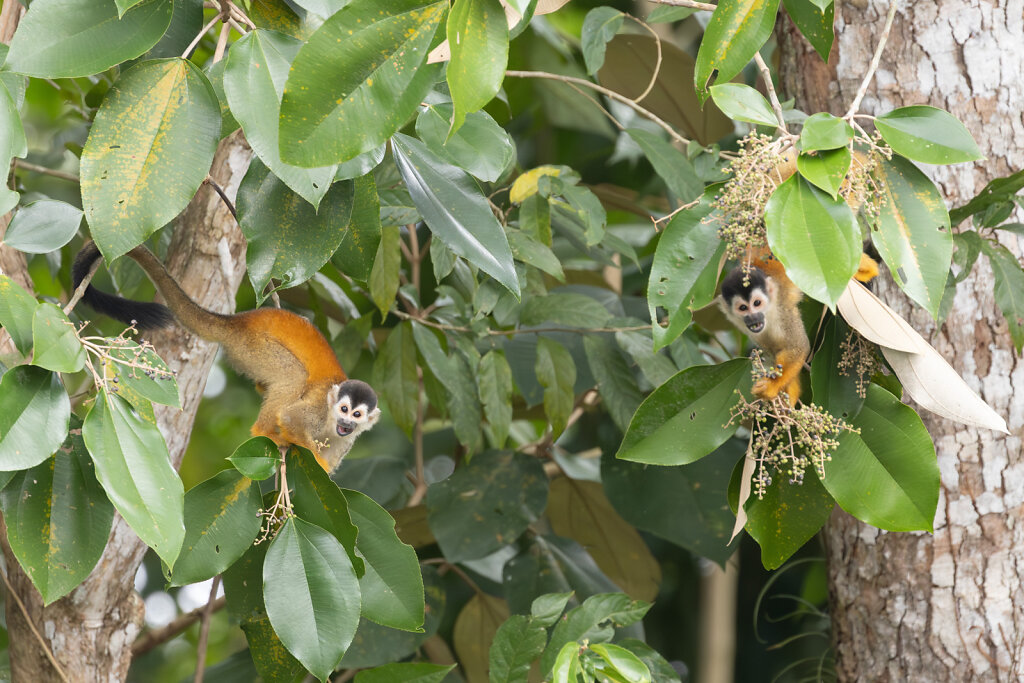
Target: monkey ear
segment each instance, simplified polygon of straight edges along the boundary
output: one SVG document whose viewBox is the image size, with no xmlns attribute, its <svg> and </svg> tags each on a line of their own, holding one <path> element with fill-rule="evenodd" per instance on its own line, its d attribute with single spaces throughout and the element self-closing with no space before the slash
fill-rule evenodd
<svg viewBox="0 0 1024 683">
<path fill-rule="evenodd" d="M 774 277 L 768 277 L 766 280 L 766 293 L 771 303 L 775 303 L 777 299 L 778 291 L 778 285 Z"/>
<path fill-rule="evenodd" d="M 335 384 L 330 387 L 327 393 L 327 401 L 328 405 L 333 407 L 339 400 L 340 388 L 340 384 Z"/>
</svg>

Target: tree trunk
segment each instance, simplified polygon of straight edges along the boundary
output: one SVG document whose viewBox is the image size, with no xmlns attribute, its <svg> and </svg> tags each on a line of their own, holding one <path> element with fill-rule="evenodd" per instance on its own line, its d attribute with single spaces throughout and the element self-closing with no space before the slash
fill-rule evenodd
<svg viewBox="0 0 1024 683">
<path fill-rule="evenodd" d="M 31 626 L 15 599 L 5 601 L 13 681 L 73 681 L 92 682 L 125 680 L 132 657 L 132 644 L 141 631 L 144 611 L 141 600 L 134 591 L 134 578 L 147 548 L 118 514 L 108 544 L 97 566 L 83 584 L 63 598 L 44 608 L 40 596 L 12 555 L 4 533 L 2 538 L 8 576 L 31 622 Z M 205 184 L 178 220 L 168 257 L 168 268 L 185 290 L 201 305 L 217 312 L 232 312 L 236 292 L 245 270 L 245 241 L 233 218 L 214 190 Z M 200 398 L 217 348 L 176 327 L 149 336 L 157 351 L 176 375 L 184 407 L 180 410 L 165 406 L 154 406 L 158 424 L 167 441 L 173 466 L 177 468 L 185 451 Z M 252 154 L 239 130 L 221 142 L 210 175 L 233 198 Z M 56 671 L 43 647 L 44 642 L 62 671 Z"/>
<path fill-rule="evenodd" d="M 952 311 L 941 327 L 912 305 L 890 280 L 883 278 L 880 295 L 911 322 L 996 411 L 1006 417 L 1011 436 L 966 427 L 922 412 L 922 417 L 935 442 L 942 482 L 934 534 L 885 533 L 837 511 L 826 528 L 836 665 L 840 681 L 1017 681 L 1024 677 L 1024 586 L 1021 568 L 1024 526 L 1015 522 L 1024 508 L 1024 458 L 1020 455 L 1024 404 L 1014 390 L 1024 385 L 1024 363 L 1015 355 L 1005 322 L 993 300 L 994 275 L 982 257 L 967 280 L 959 285 Z M 971 130 L 987 160 L 975 163 L 924 168 L 952 207 L 963 204 L 990 180 L 1024 167 L 1024 33 L 1022 0 L 941 0 L 902 3 L 875 77 L 860 111 L 876 115 L 900 106 L 926 104 L 949 110 Z M 823 107 L 841 115 L 849 105 L 865 73 L 880 35 L 889 2 L 880 0 L 836 0 L 837 44 L 828 67 L 794 43 L 804 40 L 788 29 L 781 32 L 783 94 L 806 93 L 820 87 L 822 68 L 836 74 Z M 999 239 L 1019 257 L 1023 249 L 1017 237 L 1004 233 Z"/>
</svg>

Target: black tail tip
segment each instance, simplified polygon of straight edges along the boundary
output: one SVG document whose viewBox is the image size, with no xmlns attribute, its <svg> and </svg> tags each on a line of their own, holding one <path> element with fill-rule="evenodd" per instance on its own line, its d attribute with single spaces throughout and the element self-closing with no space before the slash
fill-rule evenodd
<svg viewBox="0 0 1024 683">
<path fill-rule="evenodd" d="M 136 301 L 106 293 L 89 284 L 83 295 L 82 301 L 95 311 L 129 325 L 134 324 L 138 330 L 160 329 L 169 325 L 174 321 L 174 316 L 166 306 L 157 303 Z M 93 241 L 87 241 L 77 255 L 72 267 L 72 282 L 75 290 L 86 277 L 94 263 L 103 256 Z"/>
</svg>

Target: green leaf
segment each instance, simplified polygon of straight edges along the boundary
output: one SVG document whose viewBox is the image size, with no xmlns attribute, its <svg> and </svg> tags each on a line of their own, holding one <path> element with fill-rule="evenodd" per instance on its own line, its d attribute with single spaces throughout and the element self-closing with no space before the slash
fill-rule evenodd
<svg viewBox="0 0 1024 683">
<path fill-rule="evenodd" d="M 552 683 L 577 683 L 583 672 L 580 660 L 580 644 L 574 640 L 565 643 L 558 652 L 552 668 Z"/>
<path fill-rule="evenodd" d="M 15 556 L 41 594 L 44 604 L 49 604 L 70 592 L 87 577 L 100 558 L 109 538 L 114 509 L 96 480 L 92 464 L 81 437 L 81 421 L 76 418 L 73 428 L 64 444 L 53 457 L 30 469 L 18 472 L 0 495 L 8 539 Z"/>
<path fill-rule="evenodd" d="M 446 559 L 451 562 L 480 558 L 512 542 L 543 513 L 547 500 L 547 480 L 539 460 L 519 453 L 490 451 L 476 456 L 446 479 L 430 486 L 426 498 L 429 525 Z"/>
<path fill-rule="evenodd" d="M 574 403 L 574 387 L 576 379 L 576 367 L 569 352 L 560 343 L 541 336 L 537 343 L 537 357 L 535 365 L 535 371 L 539 384 L 544 388 L 543 399 L 545 412 L 551 425 L 553 435 L 557 437 L 565 428 Z"/>
<path fill-rule="evenodd" d="M 828 61 L 834 39 L 834 0 L 783 0 L 783 4 L 788 14 L 800 32 L 808 41 L 823 60 Z"/>
<path fill-rule="evenodd" d="M 425 3 L 420 0 L 398 0 L 382 5 L 376 0 L 356 0 L 328 19 L 308 40 L 294 60 L 281 102 L 280 149 L 282 161 L 301 166 L 322 166 L 346 161 L 378 147 L 403 125 L 435 82 L 441 64 L 425 65 L 426 55 L 448 7 L 448 2 Z"/>
<path fill-rule="evenodd" d="M 123 360 L 123 363 L 110 363 L 118 382 L 115 391 L 129 391 L 151 401 L 175 407 L 181 406 L 178 388 L 175 377 L 153 348 L 143 348 L 135 341 L 112 339 L 108 338 L 105 342 L 109 345 L 108 352 L 112 358 Z"/>
<path fill-rule="evenodd" d="M 588 74 L 593 75 L 604 65 L 606 45 L 615 35 L 622 26 L 625 15 L 620 11 L 611 7 L 596 7 L 588 12 L 583 22 L 581 34 L 582 51 Z"/>
<path fill-rule="evenodd" d="M 841 346 L 851 333 L 850 328 L 841 317 L 833 317 L 825 326 L 825 335 L 821 346 L 815 354 L 811 366 L 811 384 L 814 403 L 824 408 L 834 416 L 848 421 L 858 414 L 864 402 L 863 398 L 858 395 L 858 380 L 852 368 L 845 375 L 840 372 L 838 366 L 843 354 Z"/>
<path fill-rule="evenodd" d="M 333 184 L 317 210 L 295 193 L 258 160 L 254 159 L 240 185 L 237 199 L 238 221 L 248 242 L 246 257 L 248 273 L 260 304 L 268 294 L 263 291 L 272 278 L 280 281 L 279 287 L 285 288 L 301 284 L 313 276 L 332 256 L 349 228 L 353 205 L 353 184 L 349 181 Z"/>
<path fill-rule="evenodd" d="M 77 372 L 84 367 L 86 356 L 85 350 L 75 333 L 75 327 L 59 307 L 49 303 L 43 303 L 35 308 L 32 325 L 34 345 L 33 364 L 53 371 L 70 373 Z"/>
<path fill-rule="evenodd" d="M 407 435 L 411 434 L 416 418 L 419 393 L 416 358 L 416 347 L 411 328 L 411 322 L 403 322 L 392 328 L 387 338 L 381 346 L 373 371 L 374 384 L 387 404 L 391 415 L 397 424 Z"/>
<path fill-rule="evenodd" d="M 379 166 L 384 157 L 387 145 L 386 141 L 377 147 L 361 154 L 349 160 L 338 165 L 335 177 L 336 181 L 358 178 L 369 173 Z"/>
<path fill-rule="evenodd" d="M 844 510 L 860 520 L 879 528 L 891 531 L 933 530 L 940 483 L 934 445 L 928 432 L 917 413 L 881 387 L 870 384 L 863 408 L 850 422 L 861 430 L 859 434 L 844 431 L 839 438 L 839 446 L 825 464 L 824 486 Z"/>
<path fill-rule="evenodd" d="M 32 295 L 27 292 L 16 282 L 6 275 L 0 273 L 0 325 L 10 336 L 18 350 L 23 354 L 27 354 L 32 347 L 32 328 L 35 310 L 40 305 Z"/>
<path fill-rule="evenodd" d="M 893 278 L 908 296 L 935 316 L 938 311 L 952 257 L 952 237 L 949 217 L 942 197 L 932 182 L 913 163 L 895 155 L 891 160 L 880 159 L 874 175 L 883 189 L 884 203 L 881 207 L 876 229 L 872 230 L 872 242 L 890 269 Z"/>
<path fill-rule="evenodd" d="M 369 282 L 371 298 L 383 316 L 387 315 L 396 297 L 400 283 L 401 257 L 401 234 L 397 225 L 383 225 L 381 233 L 381 237 L 370 274 Z"/>
<path fill-rule="evenodd" d="M 625 433 L 636 410 L 644 398 L 625 357 L 611 339 L 596 335 L 585 335 L 583 343 L 589 366 L 597 382 L 602 401 L 616 426 Z"/>
<path fill-rule="evenodd" d="M 558 292 L 530 298 L 524 302 L 520 314 L 520 323 L 527 327 L 538 326 L 546 323 L 573 328 L 586 328 L 599 327 L 610 319 L 611 315 L 604 306 L 593 298 L 577 292 Z"/>
<path fill-rule="evenodd" d="M 596 642 L 603 642 L 611 639 L 612 627 L 627 626 L 642 619 L 652 605 L 648 602 L 632 599 L 621 593 L 604 593 L 589 597 L 579 606 L 569 611 L 564 619 L 555 626 L 548 644 L 541 659 L 541 672 L 551 670 L 558 653 L 566 643 L 580 641 L 586 638 Z"/>
<path fill-rule="evenodd" d="M 770 37 L 777 15 L 779 0 L 720 0 L 709 21 L 698 51 L 694 79 L 699 99 L 702 104 L 708 95 L 708 87 L 713 79 L 720 84 L 730 81 L 753 59 L 755 54 Z"/>
<path fill-rule="evenodd" d="M 507 235 L 512 253 L 515 259 L 525 264 L 533 266 L 562 282 L 566 280 L 560 261 L 551 248 L 536 238 L 529 231 L 509 229 Z M 540 204 L 547 207 L 547 200 L 535 195 L 524 202 L 524 209 L 528 204 L 534 206 Z M 522 210 L 519 221 L 524 222 Z"/>
<path fill-rule="evenodd" d="M 1009 332 L 1018 355 L 1024 346 L 1024 272 L 1017 257 L 1003 246 L 985 239 L 982 243 L 982 249 L 988 257 L 995 279 L 994 295 L 996 302 L 1007 321 Z"/>
<path fill-rule="evenodd" d="M 405 662 L 388 664 L 372 669 L 359 671 L 355 677 L 355 683 L 440 683 L 455 666 L 455 664 L 445 665 L 422 662 Z"/>
<path fill-rule="evenodd" d="M 664 181 L 669 189 L 680 202 L 687 203 L 700 196 L 704 191 L 704 185 L 697 175 L 692 163 L 685 155 L 659 136 L 644 130 L 630 128 L 625 131 L 640 147 L 660 178 Z"/>
<path fill-rule="evenodd" d="M 515 605 L 515 612 L 529 612 L 537 594 L 556 592 L 573 592 L 580 599 L 603 592 L 616 592 L 622 590 L 603 574 L 587 551 L 576 541 L 552 535 L 535 535 L 524 552 L 508 561 L 503 568 L 503 585 L 510 602 Z"/>
<path fill-rule="evenodd" d="M 475 374 L 459 353 L 448 355 L 441 346 L 442 335 L 414 321 L 412 329 L 417 346 L 434 376 L 444 386 L 446 397 L 440 400 L 447 404 L 452 421 L 456 437 L 471 453 L 482 446 L 482 437 L 480 427 L 482 418 Z"/>
<path fill-rule="evenodd" d="M 172 219 L 186 206 L 208 174 L 219 138 L 221 119 L 217 97 L 204 74 L 187 60 L 169 59 L 142 62 L 124 72 L 107 95 L 96 116 L 83 150 L 81 161 L 81 187 L 84 210 L 94 239 L 108 262 L 130 250 Z"/>
<path fill-rule="evenodd" d="M 470 176 L 460 169 L 449 164 L 430 151 L 421 141 L 397 133 L 392 139 L 395 161 L 416 206 L 434 235 L 442 241 L 454 252 L 496 279 L 518 298 L 520 291 L 511 251 L 502 226 L 495 217 L 486 199 Z"/>
<path fill-rule="evenodd" d="M 180 586 L 206 580 L 221 573 L 239 559 L 252 544 L 259 532 L 262 518 L 258 515 L 262 503 L 258 484 L 236 471 L 228 469 L 190 489 L 185 495 L 185 510 L 184 514 L 185 536 L 180 553 L 169 575 L 170 586 Z"/>
<path fill-rule="evenodd" d="M 802 152 L 806 152 L 837 149 L 848 146 L 854 135 L 854 131 L 851 125 L 844 120 L 826 112 L 820 112 L 807 118 L 804 123 L 800 138 L 800 147 Z"/>
<path fill-rule="evenodd" d="M 618 644 L 638 656 L 648 668 L 657 683 L 681 683 L 680 675 L 670 663 L 659 653 L 641 640 L 634 638 L 625 638 L 618 641 Z"/>
<path fill-rule="evenodd" d="M 767 203 L 765 211 L 766 236 L 773 253 L 785 266 L 787 275 L 801 291 L 833 309 L 858 267 L 862 251 L 859 228 L 849 206 L 841 199 L 833 199 L 806 181 L 797 173 L 777 187 Z"/>
<path fill-rule="evenodd" d="M 366 495 L 354 490 L 344 489 L 352 521 L 359 529 L 356 546 L 365 563 L 366 571 L 359 581 L 362 595 L 362 616 L 381 625 L 407 631 L 422 632 L 424 621 L 424 584 L 416 551 L 399 539 L 395 530 L 395 520 L 387 511 Z"/>
<path fill-rule="evenodd" d="M 68 243 L 77 233 L 83 213 L 76 207 L 58 200 L 45 199 L 33 202 L 19 209 L 12 219 L 2 241 L 7 245 L 22 252 L 40 254 L 56 250 Z"/>
<path fill-rule="evenodd" d="M 127 60 L 140 56 L 156 44 L 171 23 L 172 3 L 165 0 L 147 0 L 119 18 L 119 9 L 114 2 L 91 0 L 37 0 L 21 21 L 12 41 L 6 64 L 13 71 L 30 76 L 46 78 L 81 77 L 98 73 Z"/>
<path fill-rule="evenodd" d="M 360 610 L 360 588 L 347 553 L 333 535 L 314 525 L 294 517 L 286 521 L 268 548 L 263 567 L 263 590 L 267 614 L 274 629 L 287 649 L 316 677 L 325 681 L 341 659 L 355 634 Z"/>
<path fill-rule="evenodd" d="M 554 532 L 560 536 L 574 539 L 587 549 L 604 574 L 630 596 L 641 599 L 652 600 L 656 597 L 661 578 L 661 568 L 637 530 L 614 511 L 599 483 L 560 477 L 551 482 L 546 513 Z"/>
<path fill-rule="evenodd" d="M 185 533 L 183 517 L 183 487 L 176 471 L 171 467 L 169 454 L 163 437 L 155 425 L 141 419 L 123 398 L 101 392 L 86 417 L 83 426 L 83 438 L 96 466 L 97 477 L 118 512 L 145 543 L 154 550 L 167 565 L 172 567 L 180 551 Z"/>
<path fill-rule="evenodd" d="M 778 126 L 778 121 L 771 106 L 761 93 L 749 86 L 739 83 L 721 83 L 710 88 L 710 93 L 714 102 L 726 115 L 735 120 L 767 126 L 774 128 Z"/>
<path fill-rule="evenodd" d="M 296 0 L 295 4 L 309 12 L 321 17 L 326 18 L 331 16 L 350 2 L 350 0 Z"/>
<path fill-rule="evenodd" d="M 0 379 L 0 471 L 13 471 L 27 469 L 38 465 L 54 453 L 64 441 L 68 434 L 70 414 L 70 400 L 56 373 L 32 366 L 18 366 L 6 372 Z"/>
<path fill-rule="evenodd" d="M 849 149 L 844 146 L 837 149 L 824 151 L 814 154 L 800 154 L 797 159 L 797 166 L 801 175 L 811 183 L 829 194 L 833 199 L 837 199 L 839 191 L 851 165 L 852 155 Z"/>
<path fill-rule="evenodd" d="M 253 480 L 260 481 L 267 479 L 275 473 L 280 459 L 278 447 L 268 437 L 255 437 L 246 441 L 236 448 L 233 454 L 227 458 L 240 473 Z"/>
<path fill-rule="evenodd" d="M 955 226 L 959 225 L 962 221 L 971 216 L 983 212 L 992 205 L 1012 201 L 1017 193 L 1024 187 L 1024 169 L 1008 176 L 994 179 L 987 183 L 981 191 L 964 205 L 956 208 L 949 212 L 951 223 Z"/>
<path fill-rule="evenodd" d="M 657 5 L 651 10 L 646 19 L 647 24 L 674 22 L 683 20 L 694 14 L 697 10 L 693 8 L 672 6 L 668 5 Z"/>
<path fill-rule="evenodd" d="M 632 683 L 650 683 L 652 679 L 651 673 L 646 664 L 630 651 L 617 645 L 611 644 L 593 644 L 590 649 L 595 653 L 617 674 L 618 679 Z M 600 666 L 597 671 L 602 672 Z"/>
<path fill-rule="evenodd" d="M 0 164 L 7 168 L 14 157 L 24 158 L 27 154 L 27 141 L 19 111 L 19 105 L 15 95 L 17 91 L 8 83 L 3 82 L 3 74 L 0 74 Z M 11 211 L 18 204 L 20 194 L 7 188 L 6 184 L 0 184 L 0 209 L 5 213 Z M 22 100 L 25 86 L 21 87 Z M 5 72 L 7 76 L 13 76 L 9 72 Z"/>
<path fill-rule="evenodd" d="M 500 448 L 504 446 L 508 436 L 513 415 L 511 399 L 513 391 L 511 370 L 507 360 L 502 352 L 497 350 L 490 350 L 481 358 L 478 371 L 479 394 L 485 416 L 489 425 L 494 447 Z"/>
<path fill-rule="evenodd" d="M 568 602 L 573 596 L 573 592 L 551 593 L 538 596 L 531 604 L 530 615 L 531 621 L 545 627 L 550 627 L 558 621 Z"/>
<path fill-rule="evenodd" d="M 503 81 L 508 60 L 509 43 L 508 26 L 504 11 L 498 0 L 461 0 L 454 5 L 449 13 L 446 27 L 451 55 L 446 72 L 446 77 L 454 107 L 450 136 L 460 129 L 467 114 L 478 110 L 490 101 L 499 90 Z"/>
<path fill-rule="evenodd" d="M 433 152 L 453 165 L 463 169 L 482 181 L 491 182 L 498 180 L 513 161 L 515 154 L 515 146 L 511 136 L 484 111 L 473 112 L 467 115 L 461 127 L 449 136 L 452 105 L 440 104 L 426 107 L 416 119 L 416 133 L 426 146 Z"/>
<path fill-rule="evenodd" d="M 680 212 L 668 223 L 658 243 L 653 260 L 647 293 L 649 314 L 652 320 L 659 320 L 659 307 L 668 313 L 669 321 L 668 328 L 656 323 L 652 329 L 655 351 L 672 342 L 691 322 L 691 310 L 704 306 L 714 298 L 718 275 L 718 266 L 724 247 L 717 236 L 719 222 L 711 217 L 713 209 L 712 204 L 718 188 L 713 187 L 706 192 L 697 206 Z"/>
<path fill-rule="evenodd" d="M 375 182 L 372 176 L 368 174 L 354 179 L 354 196 L 350 223 L 330 261 L 343 273 L 354 279 L 364 282 L 370 278 L 382 236 L 382 230 L 380 218 L 380 203 Z"/>
<path fill-rule="evenodd" d="M 544 649 L 547 638 L 547 630 L 527 616 L 514 614 L 498 628 L 492 643 L 489 655 L 489 683 L 528 683 L 531 663 L 540 656 Z"/>
<path fill-rule="evenodd" d="M 731 409 L 739 401 L 738 390 L 748 391 L 750 382 L 750 362 L 746 359 L 736 359 L 717 365 L 692 367 L 680 372 L 650 394 L 637 411 L 615 457 L 630 461 L 661 465 L 679 465 L 693 462 L 709 454 L 725 442 L 738 429 L 738 424 L 729 424 Z"/>
<path fill-rule="evenodd" d="M 916 161 L 932 164 L 948 164 L 979 160 L 984 158 L 971 135 L 960 121 L 946 111 L 925 105 L 916 105 L 896 109 L 875 119 L 875 125 L 885 141 L 898 154 Z"/>
<path fill-rule="evenodd" d="M 232 113 L 242 127 L 248 141 L 255 153 L 277 178 L 316 208 L 330 188 L 337 169 L 334 164 L 316 168 L 300 168 L 281 161 L 279 150 L 279 125 L 280 103 L 291 64 L 303 43 L 299 40 L 278 32 L 258 29 L 246 34 L 230 47 L 224 73 L 224 88 Z"/>
<path fill-rule="evenodd" d="M 763 567 L 770 570 L 778 568 L 820 530 L 832 512 L 835 502 L 822 485 L 812 467 L 807 472 L 802 484 L 792 484 L 784 473 L 773 472 L 771 481 L 762 500 L 752 495 L 745 507 L 748 518 L 745 528 L 760 546 Z"/>
<path fill-rule="evenodd" d="M 727 488 L 734 465 L 743 453 L 743 444 L 736 438 L 727 441 L 706 457 L 682 467 L 659 467 L 623 461 L 607 453 L 602 459 L 602 482 L 608 499 L 623 518 L 638 529 L 650 533 L 724 566 L 734 549 L 728 546 L 735 517 L 720 493 Z M 679 519 L 700 519 L 701 524 L 678 524 Z"/>
</svg>

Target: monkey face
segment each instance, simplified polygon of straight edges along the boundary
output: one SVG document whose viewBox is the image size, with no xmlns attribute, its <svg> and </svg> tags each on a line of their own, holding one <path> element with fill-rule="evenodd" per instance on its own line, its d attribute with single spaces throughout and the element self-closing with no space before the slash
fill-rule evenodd
<svg viewBox="0 0 1024 683">
<path fill-rule="evenodd" d="M 759 288 L 751 289 L 748 299 L 737 297 L 733 299 L 732 304 L 733 313 L 738 318 L 742 320 L 744 324 L 753 335 L 759 333 L 764 329 L 766 322 L 766 314 L 769 299 L 765 292 Z"/>
<path fill-rule="evenodd" d="M 380 416 L 376 394 L 370 385 L 359 380 L 348 380 L 334 387 L 329 397 L 331 404 L 331 411 L 336 423 L 336 433 L 342 437 L 353 437 L 373 426 Z"/>
<path fill-rule="evenodd" d="M 741 267 L 736 267 L 723 281 L 721 291 L 721 307 L 736 326 L 752 335 L 756 335 L 764 331 L 767 323 L 767 317 L 775 291 L 773 281 L 765 276 L 761 270 L 755 267 L 745 270 Z"/>
</svg>

